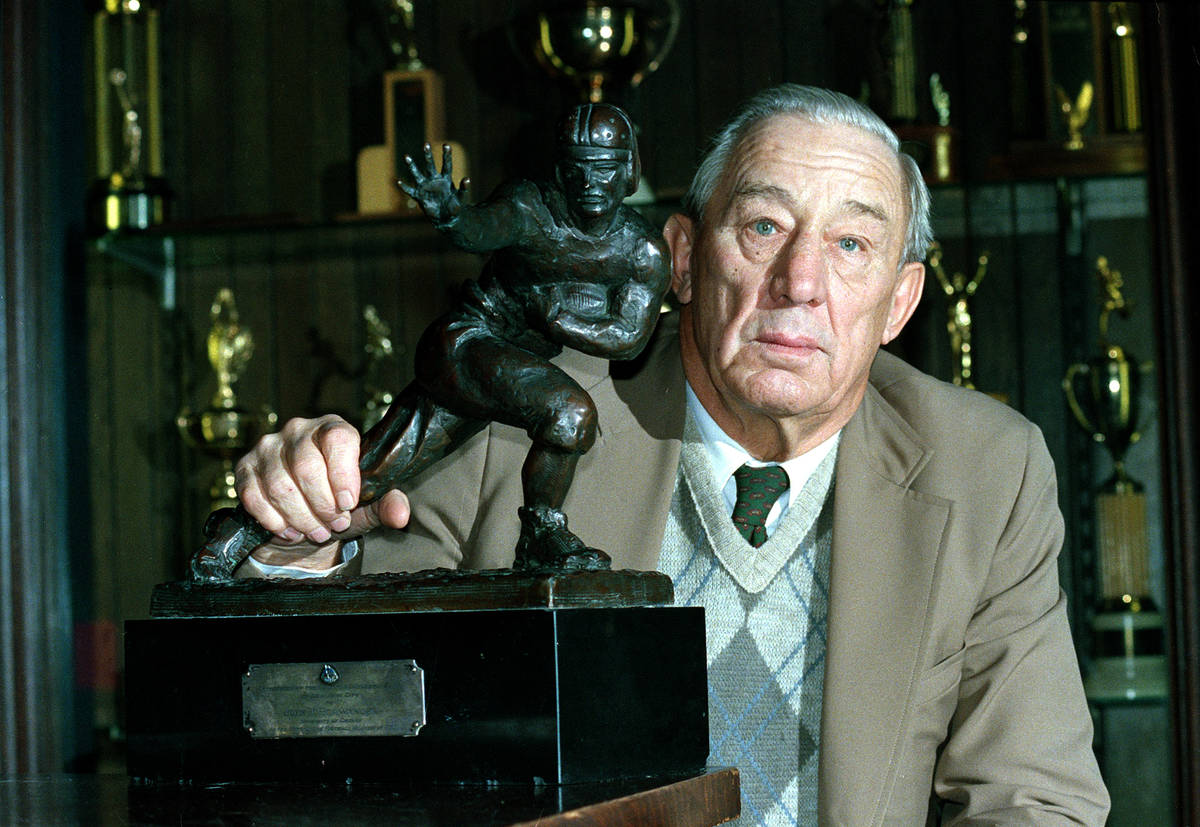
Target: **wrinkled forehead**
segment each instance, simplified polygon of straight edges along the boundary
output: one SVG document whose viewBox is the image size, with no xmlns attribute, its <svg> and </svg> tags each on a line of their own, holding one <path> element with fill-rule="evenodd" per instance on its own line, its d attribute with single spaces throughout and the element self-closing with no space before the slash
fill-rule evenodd
<svg viewBox="0 0 1200 827">
<path fill-rule="evenodd" d="M 733 148 L 717 186 L 715 207 L 724 211 L 735 197 L 747 190 L 760 190 L 766 185 L 802 187 L 812 181 L 820 181 L 823 186 L 835 188 L 849 201 L 875 202 L 882 212 L 902 223 L 907 218 L 907 201 L 904 174 L 896 151 L 878 135 L 854 125 L 838 123 L 822 123 L 796 114 L 780 114 L 764 120 L 747 130 Z"/>
</svg>

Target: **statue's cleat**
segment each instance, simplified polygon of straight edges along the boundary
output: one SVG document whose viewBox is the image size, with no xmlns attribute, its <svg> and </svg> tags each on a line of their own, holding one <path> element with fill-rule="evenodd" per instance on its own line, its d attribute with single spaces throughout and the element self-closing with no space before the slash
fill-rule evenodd
<svg viewBox="0 0 1200 827">
<path fill-rule="evenodd" d="M 580 551 L 563 556 L 554 561 L 550 567 L 555 569 L 568 571 L 611 570 L 611 559 L 608 554 L 598 549 L 586 547 Z"/>
</svg>

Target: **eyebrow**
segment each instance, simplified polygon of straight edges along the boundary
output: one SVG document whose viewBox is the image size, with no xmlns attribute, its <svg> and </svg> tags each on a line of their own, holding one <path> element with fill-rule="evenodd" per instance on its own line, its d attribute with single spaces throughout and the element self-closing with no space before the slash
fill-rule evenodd
<svg viewBox="0 0 1200 827">
<path fill-rule="evenodd" d="M 851 213 L 857 215 L 866 215 L 874 218 L 882 223 L 887 224 L 890 220 L 886 211 L 881 207 L 852 199 L 843 202 L 843 206 Z"/>
<path fill-rule="evenodd" d="M 739 186 L 733 191 L 731 200 L 741 200 L 755 198 L 763 198 L 785 202 L 792 205 L 795 201 L 790 192 L 779 186 L 761 183 L 746 183 Z"/>
<path fill-rule="evenodd" d="M 791 192 L 781 187 L 763 183 L 746 183 L 736 188 L 732 194 L 732 201 L 756 198 L 765 198 L 782 202 L 791 206 L 795 205 L 796 201 Z M 884 224 L 890 223 L 890 218 L 886 210 L 879 206 L 854 199 L 848 199 L 841 204 L 845 212 L 855 216 L 864 215 L 875 219 Z"/>
</svg>

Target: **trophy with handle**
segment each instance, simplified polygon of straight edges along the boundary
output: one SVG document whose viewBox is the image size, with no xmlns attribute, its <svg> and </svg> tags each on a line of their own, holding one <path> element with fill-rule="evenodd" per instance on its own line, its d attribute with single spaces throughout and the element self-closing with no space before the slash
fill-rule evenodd
<svg viewBox="0 0 1200 827">
<path fill-rule="evenodd" d="M 212 510 L 234 506 L 238 503 L 233 461 L 243 454 L 263 434 L 273 430 L 278 416 L 268 408 L 250 409 L 241 404 L 234 389 L 253 352 L 253 338 L 250 330 L 239 323 L 237 308 L 232 291 L 224 287 L 217 292 L 210 310 L 211 326 L 206 338 L 207 357 L 217 380 L 217 388 L 208 406 L 199 410 L 184 408 L 177 417 L 176 424 L 185 441 L 205 454 L 221 461 L 220 468 L 208 491 Z"/>
<path fill-rule="evenodd" d="M 1099 323 L 1101 354 L 1088 361 L 1069 365 L 1062 384 L 1070 410 L 1078 423 L 1109 451 L 1114 467 L 1112 476 L 1097 491 L 1095 502 L 1100 591 L 1098 611 L 1093 623 L 1096 639 L 1096 663 L 1087 681 L 1089 695 L 1097 699 L 1109 696 L 1129 699 L 1161 692 L 1164 678 L 1162 618 L 1149 594 L 1149 544 L 1144 487 L 1129 476 L 1124 463 L 1127 450 L 1139 440 L 1140 366 L 1126 350 L 1108 339 L 1108 321 L 1113 311 L 1127 316 L 1130 310 L 1122 294 L 1123 278 L 1102 255 L 1097 259 L 1096 274 L 1100 282 L 1102 306 Z"/>
</svg>

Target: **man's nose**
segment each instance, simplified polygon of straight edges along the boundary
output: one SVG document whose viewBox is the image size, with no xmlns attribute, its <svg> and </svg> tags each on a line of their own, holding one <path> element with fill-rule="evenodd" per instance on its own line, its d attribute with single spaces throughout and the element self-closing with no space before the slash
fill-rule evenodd
<svg viewBox="0 0 1200 827">
<path fill-rule="evenodd" d="M 779 253 L 773 262 L 768 285 L 771 298 L 775 301 L 792 305 L 810 304 L 817 307 L 825 302 L 828 283 L 827 276 L 828 263 L 819 239 L 803 234 L 798 234 L 780 249 Z"/>
</svg>

